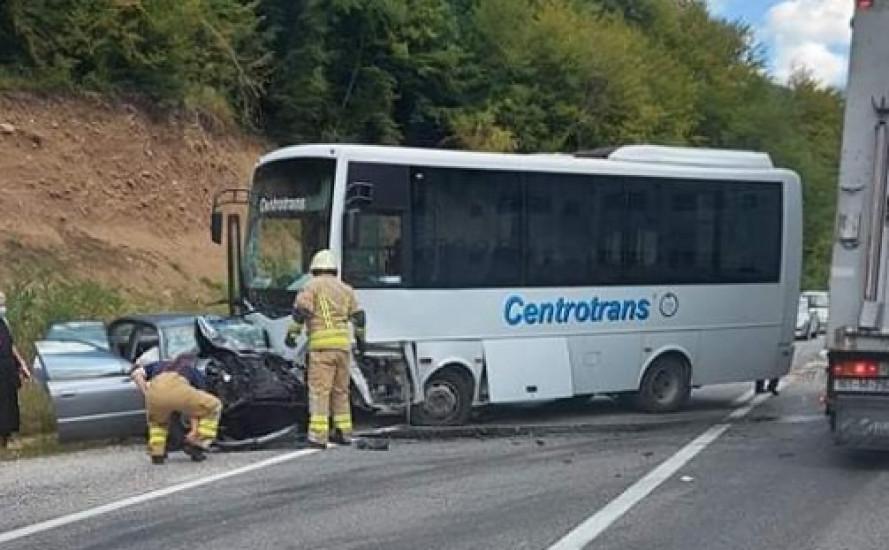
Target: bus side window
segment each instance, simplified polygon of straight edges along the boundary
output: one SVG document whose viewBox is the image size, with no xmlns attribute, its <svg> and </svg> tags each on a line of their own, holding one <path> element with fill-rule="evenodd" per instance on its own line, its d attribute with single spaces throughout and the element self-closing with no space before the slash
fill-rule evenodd
<svg viewBox="0 0 889 550">
<path fill-rule="evenodd" d="M 349 218 L 354 227 L 346 227 L 351 234 L 344 238 L 343 276 L 345 280 L 357 288 L 397 287 L 405 284 L 404 276 L 406 267 L 405 244 L 406 214 L 409 202 L 408 168 L 404 166 L 373 163 L 353 163 L 349 165 L 348 182 L 372 184 L 374 196 L 369 203 L 358 206 L 358 211 Z"/>
<path fill-rule="evenodd" d="M 367 212 L 362 212 L 356 217 L 357 229 L 357 242 L 347 245 L 347 252 L 345 256 L 344 275 L 348 281 L 354 283 L 360 287 L 395 286 L 402 284 L 403 264 L 402 239 L 402 215 Z"/>
</svg>

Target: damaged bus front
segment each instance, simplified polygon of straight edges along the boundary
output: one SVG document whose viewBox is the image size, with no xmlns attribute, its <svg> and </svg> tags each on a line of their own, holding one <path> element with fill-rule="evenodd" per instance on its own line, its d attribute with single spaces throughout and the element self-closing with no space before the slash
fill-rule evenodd
<svg viewBox="0 0 889 550">
<path fill-rule="evenodd" d="M 225 190 L 215 198 L 212 223 L 213 240 L 221 244 L 224 220 L 228 229 L 229 285 L 232 313 L 241 314 L 268 330 L 275 351 L 302 366 L 306 364 L 305 356 L 306 338 L 302 338 L 294 351 L 286 347 L 283 343 L 295 296 L 310 277 L 309 264 L 314 253 L 323 248 L 341 251 L 343 233 L 355 233 L 357 228 L 347 226 L 354 217 L 353 207 L 371 200 L 371 189 L 337 186 L 336 182 L 344 179 L 335 151 L 315 148 L 308 155 L 290 154 L 283 150 L 263 158 L 257 165 L 250 190 Z M 377 412 L 404 412 L 410 396 L 410 351 L 402 341 L 375 342 L 372 347 L 359 354 L 351 367 L 353 404 L 360 408 Z M 242 252 L 238 206 L 247 207 L 248 219 Z M 347 249 L 346 261 L 352 261 L 358 253 L 358 243 L 348 241 L 354 245 Z M 375 237 L 365 232 L 365 242 Z"/>
</svg>

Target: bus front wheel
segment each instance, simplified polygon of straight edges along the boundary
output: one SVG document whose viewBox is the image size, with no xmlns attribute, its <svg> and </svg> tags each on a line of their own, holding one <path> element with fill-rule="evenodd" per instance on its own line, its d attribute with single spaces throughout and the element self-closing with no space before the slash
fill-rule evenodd
<svg viewBox="0 0 889 550">
<path fill-rule="evenodd" d="M 685 362 L 677 357 L 669 355 L 657 359 L 647 369 L 635 398 L 637 407 L 646 412 L 656 413 L 671 412 L 681 409 L 689 399 L 691 389 L 690 378 L 690 370 Z"/>
<path fill-rule="evenodd" d="M 473 397 L 473 385 L 471 377 L 455 369 L 446 368 L 432 376 L 425 386 L 423 403 L 415 406 L 412 412 L 414 422 L 421 425 L 438 426 L 461 425 L 467 421 L 471 412 Z"/>
</svg>

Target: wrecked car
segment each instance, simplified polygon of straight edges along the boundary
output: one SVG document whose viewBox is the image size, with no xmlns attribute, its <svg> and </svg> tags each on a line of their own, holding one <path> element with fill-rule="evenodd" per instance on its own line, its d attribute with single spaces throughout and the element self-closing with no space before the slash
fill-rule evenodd
<svg viewBox="0 0 889 550">
<path fill-rule="evenodd" d="M 222 447 L 256 446 L 274 441 L 302 428 L 305 422 L 306 396 L 303 370 L 269 351 L 268 337 L 265 331 L 239 318 L 199 317 L 192 315 L 147 315 L 121 318 L 107 325 L 107 346 L 80 340 L 44 340 L 37 343 L 36 376 L 52 399 L 60 442 L 144 436 L 146 428 L 143 396 L 129 376 L 134 364 L 141 357 L 169 361 L 181 353 L 198 350 L 200 368 L 205 372 L 209 390 L 224 403 L 217 444 Z M 179 420 L 175 420 L 171 432 L 171 444 L 176 444 Z"/>
</svg>

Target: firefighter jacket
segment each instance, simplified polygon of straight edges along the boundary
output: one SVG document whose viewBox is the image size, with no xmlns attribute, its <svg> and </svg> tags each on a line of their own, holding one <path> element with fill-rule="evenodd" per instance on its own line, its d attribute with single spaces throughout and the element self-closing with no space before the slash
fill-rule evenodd
<svg viewBox="0 0 889 550">
<path fill-rule="evenodd" d="M 309 349 L 313 351 L 330 350 L 351 350 L 349 323 L 359 311 L 356 297 L 353 289 L 334 276 L 328 275 L 314 276 L 298 294 L 295 303 L 296 316 L 304 318 L 308 326 Z"/>
</svg>

